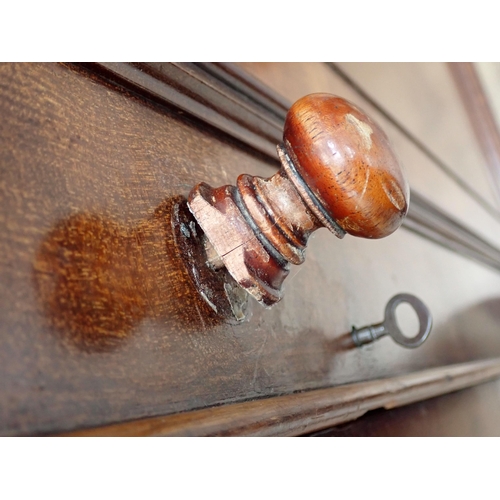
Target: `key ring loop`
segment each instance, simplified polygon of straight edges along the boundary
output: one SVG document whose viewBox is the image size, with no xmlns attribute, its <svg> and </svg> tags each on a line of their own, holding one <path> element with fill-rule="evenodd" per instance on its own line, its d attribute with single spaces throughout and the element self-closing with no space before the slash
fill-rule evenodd
<svg viewBox="0 0 500 500">
<path fill-rule="evenodd" d="M 426 305 L 418 298 L 410 294 L 403 293 L 395 296 L 390 299 L 386 306 L 384 324 L 389 334 L 396 343 L 408 348 L 415 348 L 420 346 L 428 337 L 432 326 L 432 317 Z M 396 321 L 395 312 L 398 305 L 405 302 L 408 303 L 416 312 L 419 322 L 419 333 L 414 337 L 410 338 L 405 336 L 401 331 Z"/>
</svg>

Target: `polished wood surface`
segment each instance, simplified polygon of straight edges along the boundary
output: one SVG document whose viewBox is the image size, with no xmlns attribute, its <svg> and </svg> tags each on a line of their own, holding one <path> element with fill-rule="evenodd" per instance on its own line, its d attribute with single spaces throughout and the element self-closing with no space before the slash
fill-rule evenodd
<svg viewBox="0 0 500 500">
<path fill-rule="evenodd" d="M 500 356 L 500 340 L 498 336 L 500 281 L 499 273 L 412 231 L 400 230 L 384 239 L 369 241 L 348 236 L 340 242 L 324 229 L 316 232 L 309 243 L 306 263 L 291 270 L 285 298 L 270 311 L 250 303 L 250 319 L 237 326 L 224 322 L 201 297 L 189 276 L 183 254 L 176 245 L 171 220 L 172 207 L 202 179 L 216 187 L 231 183 L 242 172 L 268 179 L 277 171 L 278 161 L 229 134 L 151 93 L 137 91 L 123 79 L 119 83 L 96 71 L 55 64 L 1 64 L 2 90 L 0 96 L 0 373 L 0 433 L 5 434 L 33 434 L 62 432 L 234 403 L 388 377 L 444 365 Z M 445 213 L 449 213 L 495 248 L 499 240 L 498 220 L 450 178 L 410 141 L 373 111 L 397 149 L 411 181 Z M 427 343 L 415 351 L 406 351 L 386 340 L 359 350 L 346 347 L 345 338 L 353 324 L 360 326 L 380 320 L 388 298 L 403 291 L 418 295 L 430 308 L 436 324 Z M 341 94 L 370 113 L 373 109 L 324 65 L 277 65 L 248 65 L 258 77 L 291 100 L 316 91 Z"/>
<path fill-rule="evenodd" d="M 320 202 L 329 215 L 349 234 L 367 238 L 381 238 L 394 232 L 400 225 L 408 210 L 409 188 L 398 160 L 393 151 L 386 135 L 374 121 L 350 102 L 330 94 L 316 93 L 301 98 L 292 105 L 285 120 L 284 137 L 285 146 L 304 181 Z"/>
</svg>

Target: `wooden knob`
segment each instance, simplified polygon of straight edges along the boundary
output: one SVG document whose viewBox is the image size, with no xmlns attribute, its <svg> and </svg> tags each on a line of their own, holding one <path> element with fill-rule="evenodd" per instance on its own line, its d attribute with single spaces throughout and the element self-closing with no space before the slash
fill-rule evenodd
<svg viewBox="0 0 500 500">
<path fill-rule="evenodd" d="M 286 117 L 283 142 L 277 149 L 283 168 L 270 178 L 265 179 L 244 174 L 239 176 L 236 185 L 213 188 L 204 183 L 198 184 L 189 194 L 188 206 L 206 237 L 207 260 L 214 268 L 224 266 L 237 283 L 263 304 L 269 306 L 282 299 L 282 283 L 289 272 L 290 264 L 301 264 L 304 260 L 307 241 L 311 233 L 321 227 L 326 227 L 341 238 L 347 233 L 367 238 L 379 238 L 389 235 L 399 227 L 408 210 L 409 190 L 400 165 L 383 131 L 357 107 L 342 98 L 327 94 L 311 94 L 294 103 Z"/>
<path fill-rule="evenodd" d="M 355 106 L 344 99 L 327 94 L 313 94 L 302 98 L 293 104 L 286 117 L 284 132 L 285 149 L 299 174 L 290 178 L 303 180 L 314 197 L 313 202 L 308 199 L 308 206 L 326 226 L 336 224 L 350 234 L 366 238 L 379 238 L 389 235 L 399 227 L 408 210 L 409 190 L 401 168 L 385 134 L 376 123 Z M 294 182 L 299 189 L 301 184 Z"/>
</svg>

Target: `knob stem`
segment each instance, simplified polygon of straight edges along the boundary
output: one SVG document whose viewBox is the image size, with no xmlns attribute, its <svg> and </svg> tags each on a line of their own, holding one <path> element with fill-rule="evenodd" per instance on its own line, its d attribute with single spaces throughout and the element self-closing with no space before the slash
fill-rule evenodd
<svg viewBox="0 0 500 500">
<path fill-rule="evenodd" d="M 298 265 L 304 262 L 306 245 L 309 237 L 315 230 L 323 226 L 322 222 L 315 216 L 290 179 L 286 169 L 282 167 L 275 175 L 266 179 L 243 174 L 238 177 L 236 186 L 227 185 L 215 189 L 204 183 L 200 183 L 191 191 L 188 202 L 189 207 L 205 234 L 210 244 L 235 280 L 263 305 L 270 306 L 281 299 L 283 281 L 289 273 L 289 263 Z M 210 260 L 214 260 L 213 253 Z"/>
</svg>

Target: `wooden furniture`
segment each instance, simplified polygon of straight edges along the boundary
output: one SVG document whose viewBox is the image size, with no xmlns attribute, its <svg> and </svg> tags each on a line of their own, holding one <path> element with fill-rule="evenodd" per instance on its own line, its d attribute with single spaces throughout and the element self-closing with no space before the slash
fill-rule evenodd
<svg viewBox="0 0 500 500">
<path fill-rule="evenodd" d="M 278 435 L 309 434 L 358 418 L 360 427 L 366 411 L 404 405 L 497 378 L 500 373 L 499 303 L 500 287 L 500 212 L 482 151 L 447 65 L 217 64 L 108 64 L 1 64 L 2 89 L 0 95 L 0 308 L 0 433 L 8 435 L 73 434 Z M 269 179 L 280 166 L 274 148 L 280 141 L 287 110 L 292 102 L 315 91 L 340 95 L 365 110 L 386 132 L 403 164 L 411 187 L 410 208 L 402 228 L 384 239 L 334 238 L 323 228 L 310 237 L 307 260 L 289 272 L 284 299 L 267 311 L 250 300 L 247 320 L 237 324 L 225 321 L 203 298 L 189 275 L 172 223 L 175 208 L 200 180 L 214 186 L 230 185 L 242 172 Z M 379 321 L 388 298 L 399 292 L 415 293 L 431 308 L 435 325 L 427 342 L 417 350 L 405 350 L 387 339 L 356 350 L 347 342 L 352 325 L 360 326 Z M 455 433 L 480 433 L 481 426 L 467 426 L 467 417 L 488 419 L 488 407 L 470 409 L 470 396 L 455 404 L 463 425 Z M 445 434 L 446 421 L 421 422 L 419 429 Z M 411 331 L 416 319 L 410 315 L 400 320 Z M 488 423 L 488 432 L 500 434 L 500 427 Z"/>
</svg>

